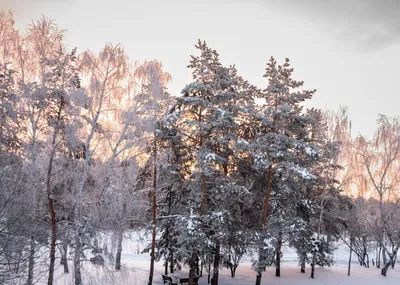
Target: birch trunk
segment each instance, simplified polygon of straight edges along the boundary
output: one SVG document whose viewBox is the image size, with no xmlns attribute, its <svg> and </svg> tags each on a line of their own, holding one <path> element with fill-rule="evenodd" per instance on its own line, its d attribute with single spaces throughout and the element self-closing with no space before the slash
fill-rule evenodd
<svg viewBox="0 0 400 285">
<path fill-rule="evenodd" d="M 80 230 L 78 228 L 77 233 L 79 233 L 75 235 L 75 243 L 74 262 L 74 267 L 75 281 L 75 285 L 82 285 L 82 279 L 80 263 L 81 263 L 81 254 L 82 250 L 80 234 Z"/>
<path fill-rule="evenodd" d="M 117 248 L 116 255 L 116 259 L 115 268 L 116 270 L 120 270 L 121 268 L 121 260 L 122 250 L 123 234 L 122 230 L 119 230 L 118 233 Z"/>
<path fill-rule="evenodd" d="M 46 188 L 48 203 L 50 217 L 51 233 L 50 251 L 49 256 L 50 263 L 49 268 L 48 285 L 52 285 L 54 278 L 55 259 L 56 239 L 56 218 L 52 187 L 51 182 L 52 172 L 53 166 L 53 162 L 56 150 L 56 143 L 57 135 L 59 128 L 59 124 L 61 117 L 62 108 L 60 107 L 57 112 L 57 117 L 56 126 L 53 132 L 50 157 L 48 165 L 46 183 Z"/>
<path fill-rule="evenodd" d="M 34 266 L 35 264 L 35 256 L 36 244 L 33 234 L 30 239 L 30 248 L 29 257 L 28 274 L 27 285 L 33 285 Z"/>
<path fill-rule="evenodd" d="M 62 246 L 62 254 L 60 264 L 63 265 L 64 271 L 64 273 L 69 273 L 68 258 L 67 260 L 68 250 L 68 243 L 65 239 Z"/>
</svg>

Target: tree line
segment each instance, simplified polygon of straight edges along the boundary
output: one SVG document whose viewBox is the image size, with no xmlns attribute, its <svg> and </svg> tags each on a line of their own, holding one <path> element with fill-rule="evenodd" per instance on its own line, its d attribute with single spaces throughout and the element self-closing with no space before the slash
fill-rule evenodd
<svg viewBox="0 0 400 285">
<path fill-rule="evenodd" d="M 121 269 L 122 244 L 130 230 L 150 230 L 152 241 L 147 249 L 151 254 L 149 285 L 153 283 L 155 261 L 164 260 L 166 275 L 186 265 L 190 268 L 189 285 L 196 276 L 207 273 L 209 282 L 217 285 L 220 267 L 229 267 L 233 278 L 242 256 L 252 255 L 256 284 L 261 284 L 262 273 L 267 266 L 275 266 L 277 276 L 281 276 L 282 245 L 288 245 L 297 251 L 301 273 L 309 263 L 311 277 L 315 277 L 315 266 L 330 266 L 333 262 L 333 252 L 338 241 L 350 247 L 348 275 L 353 253 L 362 266 L 378 266 L 383 276 L 395 264 L 400 243 L 399 197 L 400 119 L 379 115 L 376 133 L 370 140 L 361 135 L 353 138 L 347 109 L 342 107 L 336 112 L 304 107 L 304 103 L 312 99 L 317 90 L 304 90 L 302 81 L 295 81 L 289 59 L 280 64 L 271 56 L 264 72 L 267 87 L 260 89 L 240 76 L 235 66 L 223 66 L 217 52 L 200 40 L 197 44 L 198 55 L 191 56 L 189 67 L 194 79 L 184 87 L 180 96 L 169 95 L 166 85 L 172 80 L 159 61 L 131 62 L 121 45 L 106 44 L 100 52 L 67 50 L 64 40 L 65 32 L 52 20 L 44 17 L 34 22 L 22 33 L 14 27 L 13 14 L 1 10 L 0 17 L 0 261 L 0 283 L 12 284 L 21 279 L 30 285 L 45 277 L 49 285 L 54 283 L 59 263 L 66 275 L 72 266 L 75 285 L 81 285 L 85 277 L 84 268 L 89 262 L 107 268 Z M 111 251 L 101 240 L 105 233 L 112 233 L 116 243 Z"/>
</svg>

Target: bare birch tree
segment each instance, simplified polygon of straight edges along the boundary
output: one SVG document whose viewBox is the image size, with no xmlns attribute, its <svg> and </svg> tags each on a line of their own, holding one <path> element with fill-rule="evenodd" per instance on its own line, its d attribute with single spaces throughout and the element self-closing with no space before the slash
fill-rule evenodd
<svg viewBox="0 0 400 285">
<path fill-rule="evenodd" d="M 388 225 L 389 219 L 388 210 L 386 209 L 385 202 L 390 202 L 394 197 L 395 192 L 400 184 L 400 121 L 399 117 L 391 118 L 381 115 L 378 118 L 378 127 L 373 139 L 369 140 L 362 136 L 358 137 L 355 143 L 356 154 L 356 158 L 359 163 L 364 166 L 364 174 L 368 179 L 370 184 L 369 193 L 379 199 L 379 219 L 377 223 L 378 233 L 376 237 L 378 242 L 383 262 L 383 267 L 381 271 L 382 275 L 386 276 L 387 270 L 395 257 L 398 249 L 398 245 L 389 250 L 388 245 Z M 387 262 L 387 254 L 390 260 Z"/>
</svg>

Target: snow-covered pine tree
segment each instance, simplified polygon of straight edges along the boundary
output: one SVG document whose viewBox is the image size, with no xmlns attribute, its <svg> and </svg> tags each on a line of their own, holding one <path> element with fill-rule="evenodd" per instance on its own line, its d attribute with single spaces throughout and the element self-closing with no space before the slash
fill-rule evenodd
<svg viewBox="0 0 400 285">
<path fill-rule="evenodd" d="M 177 225 L 177 221 L 182 214 L 182 205 L 185 205 L 185 199 L 186 197 L 183 182 L 188 173 L 188 169 L 183 162 L 187 151 L 180 140 L 181 139 L 177 136 L 172 139 L 168 130 L 167 132 L 158 122 L 157 127 L 157 139 L 160 156 L 160 162 L 158 183 L 159 187 L 158 202 L 158 213 L 157 227 L 160 234 L 157 244 L 157 261 L 164 257 L 165 275 L 172 273 L 181 266 L 178 263 L 183 261 L 184 256 L 182 256 L 178 242 L 178 238 L 180 231 Z"/>
<path fill-rule="evenodd" d="M 191 175 L 194 156 L 190 148 L 187 147 L 187 143 L 185 135 L 181 132 L 179 132 L 176 124 L 179 114 L 180 107 L 175 104 L 166 116 L 157 122 L 156 128 L 157 142 L 159 152 L 164 162 L 163 167 L 160 167 L 159 176 L 159 203 L 159 215 L 158 226 L 160 233 L 160 237 L 157 244 L 158 254 L 157 259 L 165 257 L 165 272 L 169 271 L 167 270 L 168 262 L 171 274 L 175 270 L 181 267 L 180 262 L 187 262 L 189 256 L 186 248 L 188 241 L 184 238 L 181 239 L 182 233 L 181 227 L 187 227 L 187 213 L 190 212 L 192 205 L 192 200 L 186 198 L 190 196 L 190 190 L 187 186 L 186 180 Z"/>
<path fill-rule="evenodd" d="M 239 143 L 239 139 L 242 131 L 240 125 L 249 122 L 247 118 L 251 112 L 248 107 L 252 106 L 251 85 L 239 77 L 234 67 L 225 67 L 220 63 L 218 53 L 207 46 L 205 42 L 199 41 L 196 46 L 200 52 L 200 56 L 193 56 L 189 66 L 192 71 L 194 81 L 183 88 L 183 97 L 177 97 L 175 104 L 171 111 L 162 121 L 164 137 L 171 136 L 168 138 L 186 149 L 185 154 L 180 157 L 182 165 L 186 167 L 185 181 L 183 189 L 187 189 L 186 203 L 182 209 L 184 214 L 182 220 L 192 225 L 196 222 L 197 227 L 187 226 L 183 228 L 188 230 L 181 234 L 182 240 L 191 252 L 186 252 L 186 256 L 190 259 L 190 282 L 192 282 L 195 275 L 197 261 L 200 253 L 204 255 L 215 255 L 214 264 L 213 284 L 218 284 L 219 254 L 222 240 L 225 239 L 217 228 L 221 227 L 221 219 L 228 214 L 227 205 L 223 201 L 234 196 L 240 197 L 239 192 L 244 191 L 230 175 L 235 168 L 236 158 L 234 149 Z M 191 236 L 193 238 L 186 238 L 185 234 Z M 196 234 L 192 234 L 195 229 Z"/>
<path fill-rule="evenodd" d="M 257 131 L 252 142 L 254 162 L 254 167 L 259 179 L 265 179 L 263 193 L 262 218 L 260 238 L 260 250 L 259 259 L 255 266 L 257 272 L 256 285 L 261 283 L 262 272 L 267 264 L 265 252 L 270 244 L 266 234 L 273 229 L 273 235 L 278 238 L 278 247 L 276 251 L 279 253 L 280 249 L 282 230 L 284 226 L 282 218 L 285 214 L 286 206 L 290 209 L 291 205 L 283 205 L 281 201 L 289 201 L 288 198 L 294 198 L 307 189 L 303 186 L 315 178 L 311 173 L 311 166 L 314 160 L 318 159 L 319 151 L 310 141 L 309 130 L 313 119 L 303 111 L 302 103 L 311 98 L 315 90 L 302 90 L 303 82 L 292 79 L 293 68 L 290 67 L 288 58 L 283 65 L 278 65 L 275 59 L 271 58 L 268 63 L 264 77 L 268 78 L 268 85 L 259 96 L 262 102 L 255 118 L 258 123 Z M 279 263 L 276 268 L 279 269 Z"/>
</svg>

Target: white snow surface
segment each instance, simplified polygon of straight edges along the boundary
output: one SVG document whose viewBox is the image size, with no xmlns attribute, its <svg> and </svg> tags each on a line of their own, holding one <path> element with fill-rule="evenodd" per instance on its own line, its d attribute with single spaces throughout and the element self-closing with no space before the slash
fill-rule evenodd
<svg viewBox="0 0 400 285">
<path fill-rule="evenodd" d="M 281 264 L 281 277 L 275 277 L 275 267 L 268 268 L 263 274 L 261 284 L 266 285 L 361 285 L 380 285 L 384 284 L 391 285 L 400 285 L 400 269 L 397 263 L 395 269 L 389 269 L 386 277 L 380 276 L 380 270 L 375 267 L 367 268 L 358 265 L 356 256 L 353 253 L 353 261 L 351 271 L 351 276 L 347 276 L 347 265 L 349 252 L 346 246 L 340 245 L 338 250 L 335 253 L 335 264 L 330 267 L 316 267 L 315 279 L 310 279 L 310 269 L 307 265 L 305 274 L 301 273 L 297 261 L 297 256 L 293 249 L 283 247 L 283 260 Z M 149 253 L 145 254 L 140 253 L 146 245 L 150 242 L 149 237 L 145 237 L 141 234 L 135 233 L 124 239 L 122 258 L 123 269 L 118 272 L 112 269 L 113 267 L 110 263 L 107 271 L 102 267 L 94 266 L 88 262 L 83 263 L 85 270 L 83 270 L 84 281 L 83 285 L 147 285 L 150 261 L 150 257 Z M 251 285 L 255 284 L 256 273 L 251 268 L 251 257 L 247 257 L 242 262 L 237 269 L 235 278 L 230 278 L 230 271 L 224 268 L 220 270 L 219 285 Z M 70 262 L 70 274 L 64 274 L 58 260 L 57 259 L 56 280 L 55 285 L 70 285 L 74 284 L 72 259 Z M 155 270 L 153 284 L 158 285 L 163 284 L 161 275 L 164 274 L 163 261 L 155 263 Z M 199 285 L 207 285 L 207 274 L 205 271 L 199 281 Z M 182 271 L 174 273 L 182 276 L 188 274 L 188 268 L 183 268 Z M 47 284 L 47 274 L 36 284 Z M 105 242 L 109 242 L 110 250 L 112 247 L 111 236 L 106 236 Z"/>
</svg>

